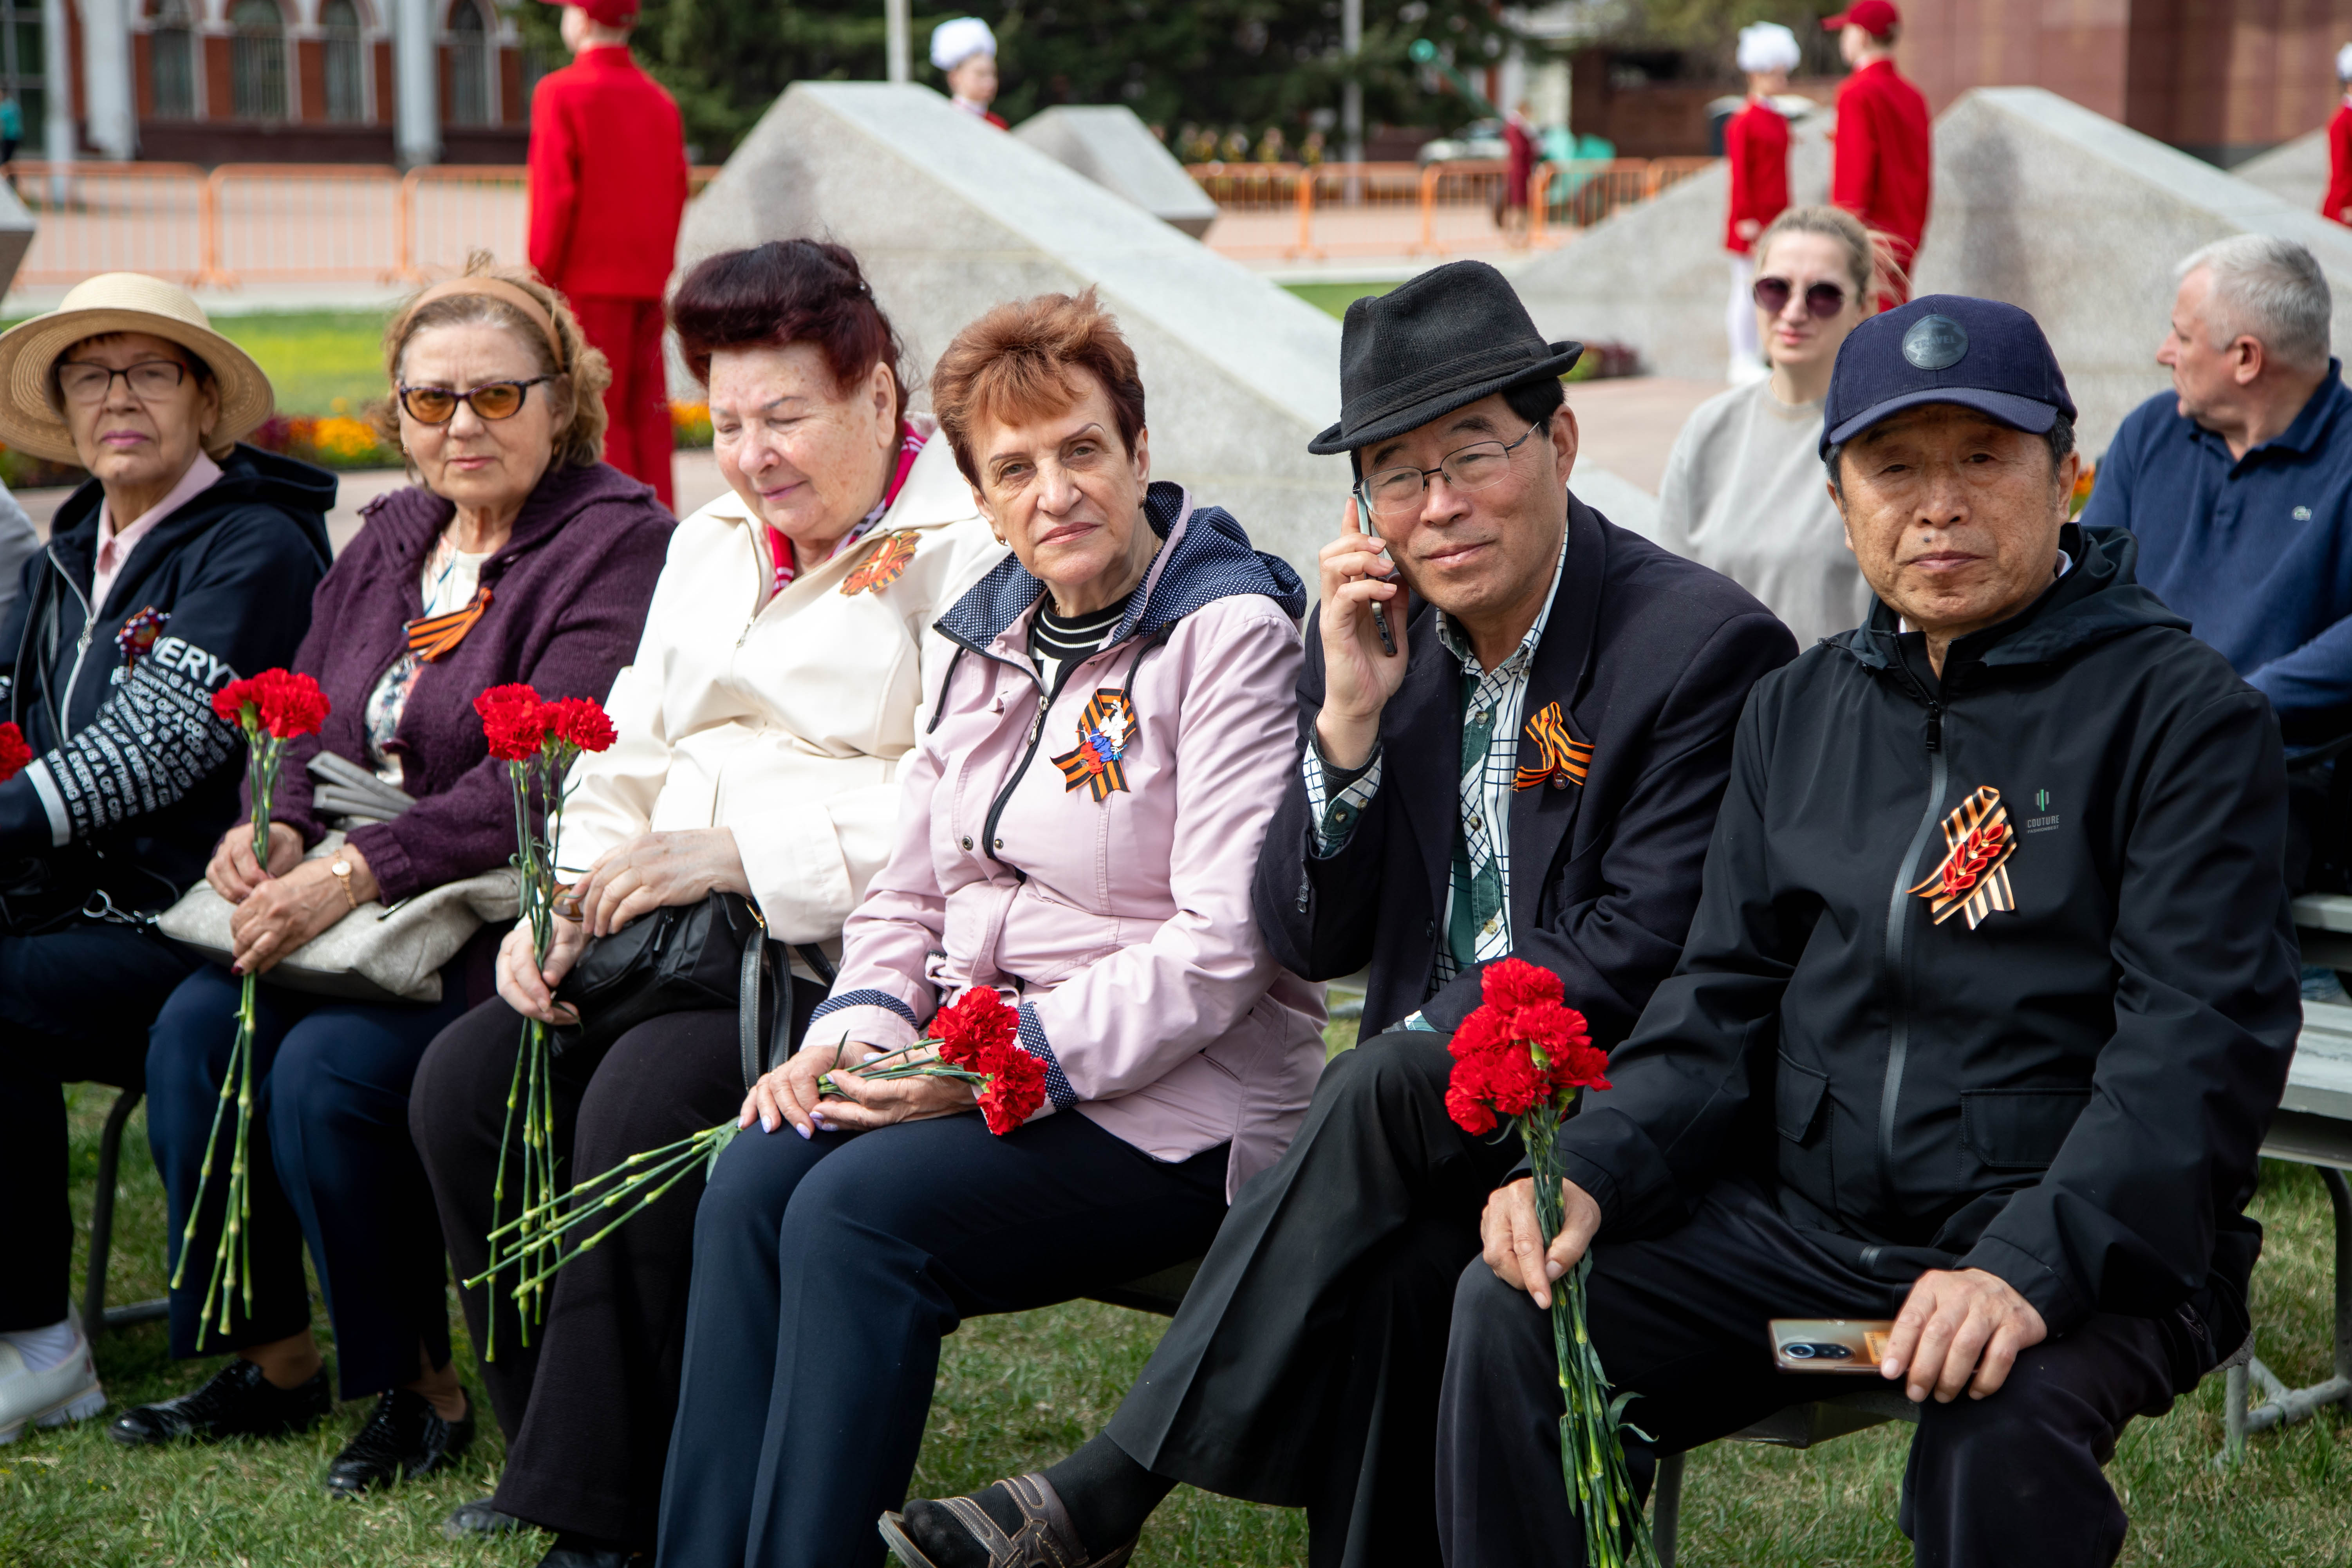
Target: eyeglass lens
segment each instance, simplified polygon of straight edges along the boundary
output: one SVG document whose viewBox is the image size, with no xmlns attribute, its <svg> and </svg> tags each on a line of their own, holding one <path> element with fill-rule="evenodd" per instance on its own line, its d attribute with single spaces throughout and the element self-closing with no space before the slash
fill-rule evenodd
<svg viewBox="0 0 2352 1568">
<path fill-rule="evenodd" d="M 1843 289 L 1834 283 L 1816 282 L 1805 290 L 1806 310 L 1815 318 L 1826 319 L 1835 316 L 1845 307 L 1846 296 Z M 1769 276 L 1756 279 L 1751 291 L 1756 305 L 1776 315 L 1786 308 L 1793 289 L 1788 279 Z"/>
<path fill-rule="evenodd" d="M 400 394 L 404 408 L 421 424 L 440 425 L 452 419 L 460 402 L 469 405 L 479 417 L 495 422 L 513 416 L 522 407 L 528 390 L 526 383 L 499 382 L 479 385 L 464 394 L 439 387 L 404 387 Z"/>
<path fill-rule="evenodd" d="M 78 403 L 88 404 L 103 401 L 116 375 L 123 377 L 133 395 L 143 399 L 165 396 L 182 384 L 186 367 L 172 361 L 144 361 L 121 370 L 89 362 L 70 362 L 58 366 L 58 384 L 67 397 Z"/>
<path fill-rule="evenodd" d="M 1500 441 L 1479 442 L 1449 454 L 1440 467 L 1445 480 L 1454 490 L 1478 490 L 1497 482 L 1509 470 L 1509 449 Z M 1376 471 L 1365 482 L 1376 517 L 1402 517 L 1419 509 L 1426 483 L 1423 469 L 1406 467 Z"/>
</svg>

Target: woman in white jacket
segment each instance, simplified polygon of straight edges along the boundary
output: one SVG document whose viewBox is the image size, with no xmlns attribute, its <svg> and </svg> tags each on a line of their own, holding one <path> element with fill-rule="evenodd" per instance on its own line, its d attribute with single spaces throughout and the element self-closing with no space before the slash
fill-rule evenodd
<svg viewBox="0 0 2352 1568">
<path fill-rule="evenodd" d="M 521 1016 L 571 1022 L 552 993 L 588 942 L 656 910 L 729 890 L 752 900 L 772 939 L 836 958 L 842 924 L 893 848 L 899 767 L 915 747 L 920 696 L 951 650 L 929 626 L 1002 556 L 946 444 L 908 416 L 898 341 L 849 251 L 796 240 L 709 258 L 681 282 L 670 310 L 690 367 L 708 384 L 718 461 L 733 491 L 682 522 L 675 532 L 635 663 L 617 678 L 609 705 L 620 739 L 577 767 L 556 858 L 580 871 L 577 921 L 562 921 L 543 972 L 520 928 L 500 952 L 499 993 L 437 1038 L 418 1071 L 411 1119 L 461 1279 L 481 1270 Z M 495 1357 L 481 1367 L 509 1451 L 496 1497 L 464 1505 L 451 1520 L 453 1531 L 490 1532 L 520 1519 L 558 1533 L 548 1564 L 588 1568 L 651 1549 L 677 1392 L 698 1179 L 693 1179 L 563 1269 L 528 1348 L 501 1291 Z M 671 1013 L 624 1033 L 584 1079 L 557 1065 L 556 1110 L 563 1176 L 573 1183 L 734 1114 L 744 1095 L 735 1010 Z M 827 975 L 794 956 L 796 1026 L 823 994 Z M 488 1339 L 492 1300 L 477 1289 L 463 1299 L 477 1344 Z"/>
</svg>

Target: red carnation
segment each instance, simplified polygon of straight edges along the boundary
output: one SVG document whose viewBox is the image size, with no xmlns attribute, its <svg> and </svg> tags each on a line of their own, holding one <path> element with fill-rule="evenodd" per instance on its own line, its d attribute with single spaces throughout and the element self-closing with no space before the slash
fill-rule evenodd
<svg viewBox="0 0 2352 1568">
<path fill-rule="evenodd" d="M 541 751 L 548 730 L 547 707 L 531 686 L 517 683 L 488 688 L 475 700 L 474 706 L 482 721 L 490 755 L 511 762 L 528 761 Z"/>
<path fill-rule="evenodd" d="M 546 705 L 542 715 L 548 733 L 583 752 L 602 752 L 614 743 L 617 733 L 607 713 L 595 700 L 581 698 L 566 698 Z"/>
<path fill-rule="evenodd" d="M 1487 965 L 1481 973 L 1481 1000 L 1490 1005 L 1515 1008 L 1546 1003 L 1559 1004 L 1564 1001 L 1563 983 L 1558 974 L 1516 957 L 1507 957 Z"/>
<path fill-rule="evenodd" d="M 1008 1043 L 1000 1049 L 988 1072 L 988 1080 L 977 1098 L 991 1133 L 1003 1136 L 1024 1123 L 1045 1102 L 1045 1064 L 1019 1045 Z"/>
<path fill-rule="evenodd" d="M 930 1033 L 940 1043 L 940 1058 L 950 1065 L 982 1074 L 992 1070 L 992 1058 L 997 1052 L 1014 1044 L 1018 1028 L 1017 1014 L 992 986 L 974 986 L 935 1015 Z"/>
<path fill-rule="evenodd" d="M 312 677 L 279 668 L 231 682 L 213 697 L 214 710 L 226 721 L 244 726 L 250 720 L 272 737 L 281 741 L 318 731 L 330 710 L 330 702 Z"/>
<path fill-rule="evenodd" d="M 20 727 L 13 721 L 0 722 L 0 782 L 15 777 L 34 759 L 34 753 L 23 736 Z"/>
</svg>

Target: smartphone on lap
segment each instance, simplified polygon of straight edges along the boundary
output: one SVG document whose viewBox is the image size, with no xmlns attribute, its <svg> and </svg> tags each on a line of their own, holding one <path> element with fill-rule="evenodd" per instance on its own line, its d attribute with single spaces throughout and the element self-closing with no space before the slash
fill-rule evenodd
<svg viewBox="0 0 2352 1568">
<path fill-rule="evenodd" d="M 1894 1326 L 1892 1320 L 1770 1320 L 1769 1325 L 1775 1367 L 1784 1372 L 1878 1374 Z"/>
</svg>

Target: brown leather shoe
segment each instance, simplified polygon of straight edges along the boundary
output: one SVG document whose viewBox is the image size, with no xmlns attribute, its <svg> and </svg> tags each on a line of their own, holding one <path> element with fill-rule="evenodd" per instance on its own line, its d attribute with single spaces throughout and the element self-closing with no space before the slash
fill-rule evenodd
<svg viewBox="0 0 2352 1568">
<path fill-rule="evenodd" d="M 1136 1539 L 1101 1556 L 1087 1558 L 1062 1502 L 1044 1474 L 1034 1473 L 1000 1482 L 1020 1510 L 1024 1520 L 1018 1531 L 1010 1535 L 971 1496 L 939 1500 L 933 1505 L 949 1512 L 988 1553 L 987 1568 L 1124 1568 L 1138 1547 Z M 891 1550 L 908 1568 L 938 1568 L 938 1564 L 908 1538 L 905 1514 L 894 1512 L 883 1514 L 877 1527 Z"/>
</svg>

